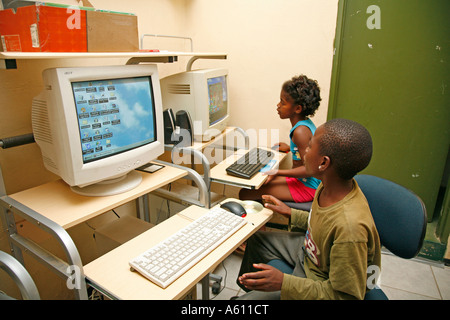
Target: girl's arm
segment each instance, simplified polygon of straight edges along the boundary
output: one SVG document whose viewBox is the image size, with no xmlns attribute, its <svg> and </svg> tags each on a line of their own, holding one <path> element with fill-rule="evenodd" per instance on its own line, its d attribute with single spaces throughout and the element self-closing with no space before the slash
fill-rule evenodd
<svg viewBox="0 0 450 320">
<path fill-rule="evenodd" d="M 297 147 L 300 159 L 302 159 L 294 162 L 294 166 L 301 166 L 303 165 L 303 161 L 304 155 L 311 139 L 312 139 L 312 133 L 308 127 L 304 126 L 300 126 L 295 129 L 293 133 L 292 140 Z"/>
<path fill-rule="evenodd" d="M 290 149 L 289 145 L 283 142 L 280 142 L 273 145 L 275 146 L 271 147 L 273 148 L 277 147 L 277 151 L 286 153 L 290 151 Z"/>
<path fill-rule="evenodd" d="M 300 158 L 303 159 L 307 147 L 312 137 L 312 133 L 308 127 L 304 126 L 300 126 L 294 130 L 292 140 L 296 144 Z M 293 160 L 293 165 L 292 169 L 278 170 L 271 170 L 266 172 L 265 174 L 271 176 L 279 175 L 280 176 L 287 176 L 297 178 L 304 178 L 309 177 L 306 173 L 305 168 L 303 164 L 303 160 Z M 270 178 L 265 182 L 267 183 L 274 178 Z"/>
</svg>

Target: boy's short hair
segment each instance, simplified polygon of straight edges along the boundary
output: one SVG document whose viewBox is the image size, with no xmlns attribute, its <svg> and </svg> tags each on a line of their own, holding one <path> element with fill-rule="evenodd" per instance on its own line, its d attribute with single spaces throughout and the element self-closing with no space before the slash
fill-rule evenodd
<svg viewBox="0 0 450 320">
<path fill-rule="evenodd" d="M 320 151 L 322 155 L 329 157 L 339 177 L 347 180 L 352 178 L 359 172 L 367 167 L 371 159 L 373 148 L 371 135 L 365 127 L 358 123 L 347 119 L 334 119 L 327 121 L 324 125 L 324 132 L 320 140 Z"/>
<path fill-rule="evenodd" d="M 282 90 L 286 92 L 292 99 L 294 104 L 302 106 L 302 115 L 306 117 L 314 115 L 320 104 L 321 99 L 320 94 L 320 89 L 318 84 L 316 80 L 310 79 L 304 75 L 301 75 L 293 77 L 282 85 Z"/>
</svg>

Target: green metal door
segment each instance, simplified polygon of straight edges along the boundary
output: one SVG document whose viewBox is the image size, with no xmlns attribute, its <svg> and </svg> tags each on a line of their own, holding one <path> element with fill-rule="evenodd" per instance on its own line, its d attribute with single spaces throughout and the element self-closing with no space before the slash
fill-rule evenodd
<svg viewBox="0 0 450 320">
<path fill-rule="evenodd" d="M 339 5 L 328 118 L 348 118 L 359 122 L 366 126 L 372 134 L 374 145 L 374 154 L 371 163 L 364 173 L 376 175 L 396 182 L 416 192 L 422 199 L 426 206 L 429 220 L 431 220 L 449 149 L 450 137 L 449 127 L 450 121 L 450 67 L 450 0 L 340 0 Z"/>
</svg>

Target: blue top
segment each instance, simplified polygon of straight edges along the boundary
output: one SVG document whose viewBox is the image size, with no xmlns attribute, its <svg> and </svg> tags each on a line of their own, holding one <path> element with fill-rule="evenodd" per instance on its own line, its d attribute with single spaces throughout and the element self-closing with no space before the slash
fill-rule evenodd
<svg viewBox="0 0 450 320">
<path fill-rule="evenodd" d="M 309 128 L 312 133 L 312 135 L 314 135 L 316 128 L 316 127 L 313 122 L 309 119 L 305 120 L 298 121 L 292 128 L 291 128 L 289 136 L 290 140 L 290 150 L 292 154 L 292 159 L 295 160 L 301 160 L 301 158 L 296 145 L 293 141 L 292 139 L 293 133 L 297 127 L 301 126 L 305 126 Z M 310 178 L 298 178 L 304 185 L 310 188 L 317 189 L 321 181 L 313 177 L 308 177 Z"/>
</svg>

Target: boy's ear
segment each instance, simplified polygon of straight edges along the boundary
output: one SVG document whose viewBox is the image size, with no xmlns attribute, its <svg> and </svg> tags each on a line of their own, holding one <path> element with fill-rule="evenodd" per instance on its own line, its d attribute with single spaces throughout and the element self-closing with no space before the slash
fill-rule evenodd
<svg viewBox="0 0 450 320">
<path fill-rule="evenodd" d="M 322 159 L 322 163 L 321 161 L 320 167 L 322 171 L 326 170 L 331 164 L 331 159 L 327 156 L 323 156 Z"/>
<path fill-rule="evenodd" d="M 304 108 L 300 105 L 297 105 L 296 108 L 295 113 L 300 114 L 302 113 L 303 109 Z"/>
</svg>

